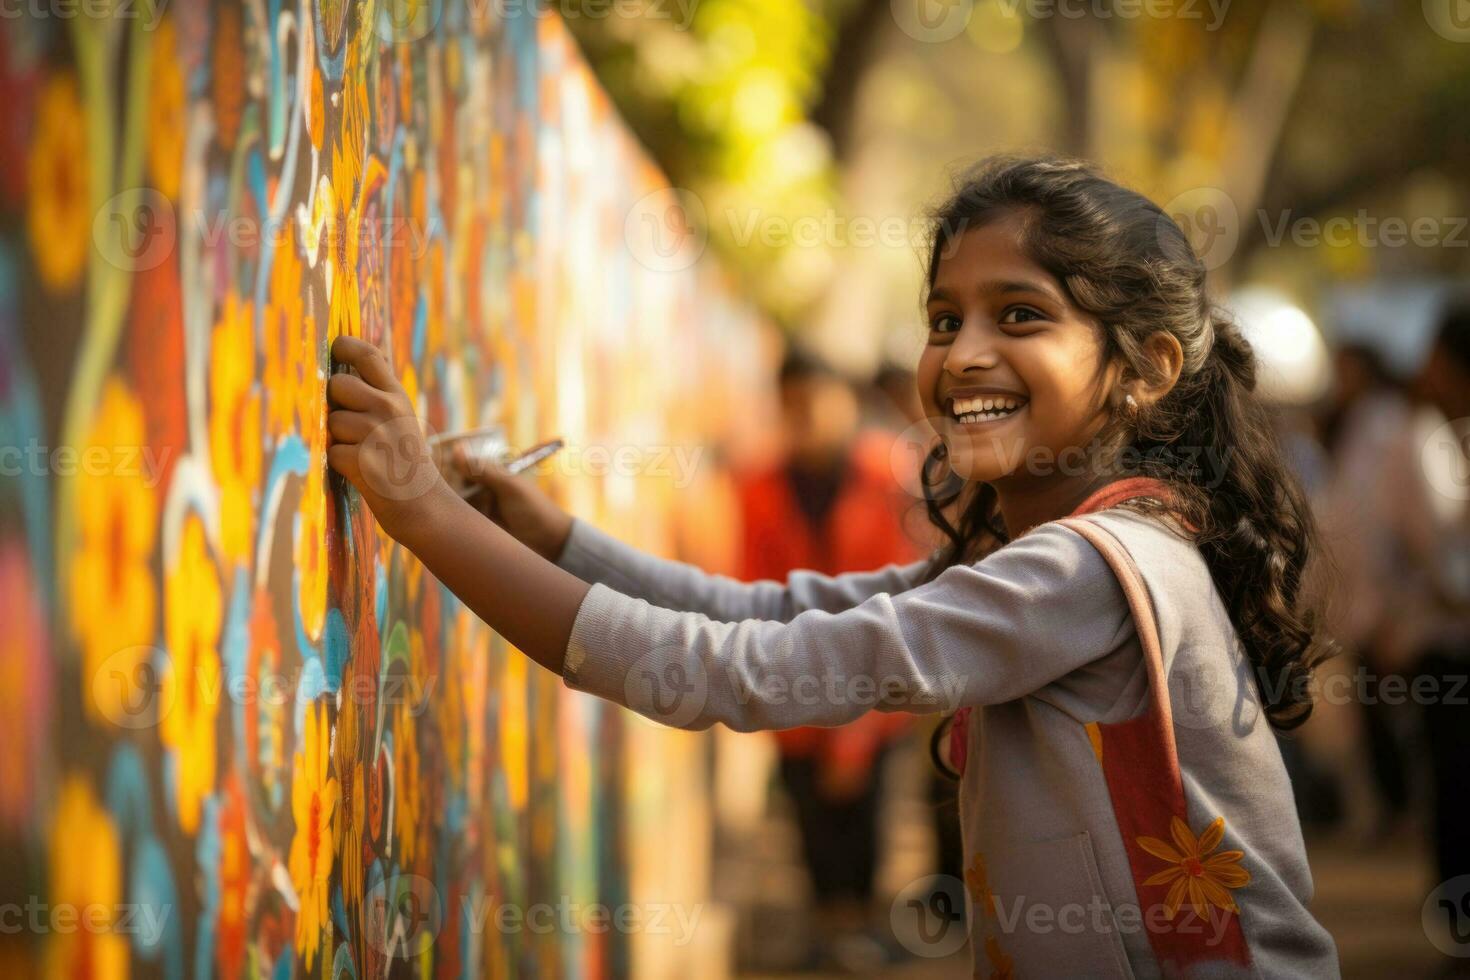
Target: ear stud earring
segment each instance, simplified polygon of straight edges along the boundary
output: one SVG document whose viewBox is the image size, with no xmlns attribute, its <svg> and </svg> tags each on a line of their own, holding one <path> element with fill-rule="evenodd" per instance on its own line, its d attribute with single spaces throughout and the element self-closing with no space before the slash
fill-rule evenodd
<svg viewBox="0 0 1470 980">
<path fill-rule="evenodd" d="M 1136 410 L 1138 406 L 1136 401 L 1133 395 L 1130 393 L 1125 396 L 1125 405 L 1131 410 Z"/>
</svg>

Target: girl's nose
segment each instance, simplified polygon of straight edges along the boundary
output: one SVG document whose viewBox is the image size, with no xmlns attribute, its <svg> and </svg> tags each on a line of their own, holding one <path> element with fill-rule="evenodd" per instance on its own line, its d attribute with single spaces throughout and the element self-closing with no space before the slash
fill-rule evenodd
<svg viewBox="0 0 1470 980">
<path fill-rule="evenodd" d="M 954 376 L 961 377 L 969 370 L 987 370 L 996 367 L 1000 359 L 994 339 L 988 331 L 967 319 L 956 334 L 947 351 L 944 364 L 945 369 Z"/>
</svg>

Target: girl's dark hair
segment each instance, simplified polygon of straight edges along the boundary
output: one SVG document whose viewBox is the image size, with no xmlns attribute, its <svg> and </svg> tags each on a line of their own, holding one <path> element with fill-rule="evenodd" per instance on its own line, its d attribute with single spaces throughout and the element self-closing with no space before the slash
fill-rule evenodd
<svg viewBox="0 0 1470 980">
<path fill-rule="evenodd" d="M 1254 669 L 1268 719 L 1279 730 L 1303 723 L 1312 711 L 1311 672 L 1333 650 L 1319 631 L 1323 594 L 1307 585 L 1308 560 L 1318 555 L 1317 532 L 1305 493 L 1283 460 L 1271 410 L 1255 395 L 1257 363 L 1252 349 L 1228 314 L 1207 296 L 1205 267 L 1178 224 L 1148 199 L 1107 179 L 1088 164 L 1062 158 L 987 158 L 959 176 L 953 194 L 933 212 L 927 263 L 929 289 L 933 286 L 941 259 L 965 232 L 1006 216 L 1018 220 L 1025 254 L 1051 273 L 1076 307 L 1104 325 L 1104 364 L 1121 358 L 1125 376 L 1151 379 L 1157 369 L 1144 352 L 1147 339 L 1160 330 L 1175 336 L 1183 351 L 1183 367 L 1174 387 L 1153 405 L 1110 418 L 1096 444 L 1120 461 L 1116 475 L 1159 477 L 1174 491 L 1173 511 L 1190 527 Z M 925 582 L 957 563 L 972 563 L 1008 541 L 993 487 L 983 482 L 956 486 L 941 442 L 926 457 L 921 478 L 929 518 L 948 539 L 927 568 Z M 1139 497 L 1126 506 L 1162 512 L 1163 502 Z"/>
</svg>

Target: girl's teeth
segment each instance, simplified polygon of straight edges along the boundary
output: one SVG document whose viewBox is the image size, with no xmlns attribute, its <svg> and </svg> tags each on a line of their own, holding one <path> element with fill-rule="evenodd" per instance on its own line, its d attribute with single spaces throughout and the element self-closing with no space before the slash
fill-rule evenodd
<svg viewBox="0 0 1470 980">
<path fill-rule="evenodd" d="M 1009 414 L 1020 407 L 1020 403 L 1009 397 L 994 397 L 956 400 L 952 408 L 955 417 L 963 422 L 969 422 L 1002 417 Z"/>
</svg>

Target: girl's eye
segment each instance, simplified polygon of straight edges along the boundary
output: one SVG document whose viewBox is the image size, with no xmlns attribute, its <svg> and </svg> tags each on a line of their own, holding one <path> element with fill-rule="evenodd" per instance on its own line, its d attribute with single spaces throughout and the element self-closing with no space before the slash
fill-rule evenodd
<svg viewBox="0 0 1470 980">
<path fill-rule="evenodd" d="M 961 322 L 959 318 L 949 314 L 942 314 L 931 321 L 930 327 L 931 331 L 942 333 L 946 333 L 958 331 L 961 326 Z M 952 328 L 948 326 L 952 324 Z"/>
<path fill-rule="evenodd" d="M 1013 307 L 1005 311 L 999 321 L 1003 324 L 1014 324 L 1042 320 L 1047 318 L 1037 310 L 1027 307 Z"/>
</svg>

